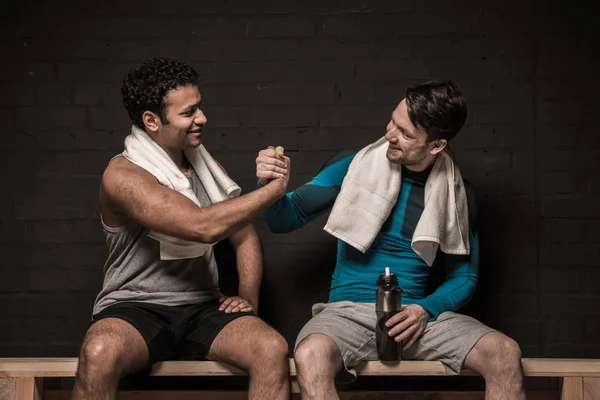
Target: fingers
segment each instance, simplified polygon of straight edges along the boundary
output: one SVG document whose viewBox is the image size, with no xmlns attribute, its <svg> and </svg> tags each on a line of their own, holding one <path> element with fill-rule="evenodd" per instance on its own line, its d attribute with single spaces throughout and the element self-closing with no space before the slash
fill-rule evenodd
<svg viewBox="0 0 600 400">
<path fill-rule="evenodd" d="M 259 154 L 255 161 L 257 165 L 257 170 L 274 170 L 275 172 L 282 173 L 286 171 L 287 169 L 286 157 L 284 155 L 280 158 L 274 154 L 272 155 L 267 154 L 265 149 L 259 153 Z"/>
<path fill-rule="evenodd" d="M 395 336 L 401 333 L 414 324 L 414 322 L 408 319 L 406 319 L 394 326 L 390 329 L 388 331 L 388 335 L 391 336 Z"/>
<path fill-rule="evenodd" d="M 404 309 L 394 315 L 390 318 L 388 320 L 385 325 L 389 328 L 403 321 L 408 318 L 408 314 Z"/>
<path fill-rule="evenodd" d="M 266 149 L 262 150 L 259 152 L 259 156 L 263 156 L 281 159 L 282 158 L 283 158 L 285 154 L 285 150 L 282 146 L 272 147 L 274 146 L 270 146 Z"/>
<path fill-rule="evenodd" d="M 394 340 L 398 343 L 405 342 L 410 338 L 412 339 L 412 338 L 417 332 L 419 328 L 417 325 L 411 325 L 405 329 L 402 333 L 396 336 L 395 336 Z"/>
<path fill-rule="evenodd" d="M 410 339 L 403 347 L 404 351 L 405 350 L 411 347 L 414 342 L 423 334 L 424 331 L 425 330 L 419 327 L 415 332 Z"/>
<path fill-rule="evenodd" d="M 261 151 L 256 159 L 256 163 L 259 164 L 270 165 L 281 168 L 285 168 L 286 166 L 285 162 L 283 158 L 277 158 L 277 156 L 273 154 L 273 155 L 266 154 Z"/>
<path fill-rule="evenodd" d="M 394 339 L 398 342 L 405 339 L 410 333 L 419 328 L 418 321 L 416 317 L 408 312 L 408 310 L 404 309 L 399 312 L 390 318 L 389 318 L 385 325 L 389 328 L 388 335 L 392 337 L 397 337 Z"/>
<path fill-rule="evenodd" d="M 275 146 L 268 146 L 268 149 L 271 150 L 275 150 L 275 152 L 278 156 L 282 157 L 284 154 L 284 148 L 281 146 L 273 147 Z"/>
<path fill-rule="evenodd" d="M 280 146 L 276 147 L 270 146 L 267 149 L 260 151 L 256 159 L 256 177 L 264 184 L 273 179 L 284 178 L 289 172 L 289 158 L 284 155 L 284 148 Z"/>
<path fill-rule="evenodd" d="M 242 301 L 243 300 L 238 297 L 233 297 L 231 302 L 229 303 L 227 307 L 225 307 L 223 311 L 226 313 L 231 313 Z"/>
<path fill-rule="evenodd" d="M 257 160 L 256 176 L 262 181 L 263 180 L 267 181 L 271 179 L 282 178 L 288 173 L 287 169 L 284 162 L 277 160 L 277 161 L 282 163 L 285 167 L 281 167 L 274 165 L 270 164 L 266 164 L 262 162 Z"/>
<path fill-rule="evenodd" d="M 254 311 L 252 306 L 246 301 L 243 301 L 241 302 L 231 310 L 231 313 L 244 312 L 250 312 Z"/>
<path fill-rule="evenodd" d="M 219 309 L 221 311 L 225 310 L 232 302 L 235 299 L 232 297 L 222 297 L 220 300 L 220 304 L 221 302 Z"/>
<path fill-rule="evenodd" d="M 394 340 L 399 343 L 405 343 L 403 347 L 405 349 L 409 348 L 422 334 L 424 331 L 425 326 L 411 309 L 407 307 L 393 316 L 386 322 L 386 326 L 389 328 L 388 333 L 389 337 L 394 337 Z"/>
<path fill-rule="evenodd" d="M 287 173 L 287 169 L 285 163 L 283 163 L 283 167 L 275 165 L 269 164 L 268 164 L 261 163 L 257 164 L 257 171 L 262 172 L 262 171 L 266 171 L 273 172 L 281 174 L 285 174 Z"/>
<path fill-rule="evenodd" d="M 251 304 L 246 300 L 236 296 L 226 298 L 226 299 L 222 301 L 221 305 L 219 308 L 220 311 L 224 311 L 225 313 L 248 312 L 253 312 L 254 310 Z"/>
<path fill-rule="evenodd" d="M 284 178 L 285 174 L 276 173 L 276 172 L 265 171 L 263 172 L 257 172 L 257 178 L 262 182 L 267 182 L 271 180 L 272 179 Z"/>
</svg>

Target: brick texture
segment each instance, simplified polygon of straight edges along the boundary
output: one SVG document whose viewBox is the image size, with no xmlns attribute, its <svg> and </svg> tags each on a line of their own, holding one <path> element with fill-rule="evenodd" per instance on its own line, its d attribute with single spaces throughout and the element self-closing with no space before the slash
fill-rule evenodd
<svg viewBox="0 0 600 400">
<path fill-rule="evenodd" d="M 48 2 L 8 0 L 0 6 L 0 58 L 5 72 L 1 75 L 0 118 L 3 122 L 0 158 L 3 187 L 0 204 L 0 356 L 74 356 L 89 322 L 92 303 L 101 285 L 105 252 L 99 220 L 98 187 L 105 164 L 119 151 L 130 124 L 120 100 L 120 83 L 127 70 L 148 57 L 163 56 L 187 60 L 199 70 L 205 111 L 208 118 L 205 143 L 246 192 L 254 189 L 253 163 L 258 151 L 268 145 L 284 145 L 293 160 L 292 187 L 313 177 L 323 162 L 340 150 L 359 148 L 383 135 L 389 114 L 401 99 L 406 86 L 427 79 L 454 79 L 462 88 L 469 104 L 468 123 L 453 143 L 463 174 L 473 183 L 480 203 L 481 277 L 472 307 L 477 317 L 517 339 L 526 356 L 599 357 L 600 309 L 600 142 L 596 123 L 600 39 L 597 12 L 580 0 L 568 7 L 557 1 L 442 1 L 338 0 L 216 0 L 199 4 L 190 0 L 77 2 L 63 1 L 59 10 Z M 310 226 L 289 235 L 274 235 L 258 222 L 265 249 L 266 267 L 260 314 L 292 341 L 309 316 L 311 303 L 325 300 L 335 257 L 335 241 L 321 229 L 326 219 L 320 218 Z"/>
</svg>

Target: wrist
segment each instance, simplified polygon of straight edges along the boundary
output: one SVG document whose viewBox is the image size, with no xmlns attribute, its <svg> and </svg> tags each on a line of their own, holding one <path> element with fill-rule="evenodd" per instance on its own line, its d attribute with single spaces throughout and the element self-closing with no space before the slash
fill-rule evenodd
<svg viewBox="0 0 600 400">
<path fill-rule="evenodd" d="M 432 314 L 426 309 L 422 306 L 422 305 L 414 303 L 416 304 L 412 304 L 419 310 L 420 314 L 428 319 L 431 318 Z"/>
<path fill-rule="evenodd" d="M 273 187 L 278 197 L 282 197 L 286 192 L 286 186 L 283 179 L 277 178 L 279 179 L 272 179 L 268 184 Z"/>
</svg>

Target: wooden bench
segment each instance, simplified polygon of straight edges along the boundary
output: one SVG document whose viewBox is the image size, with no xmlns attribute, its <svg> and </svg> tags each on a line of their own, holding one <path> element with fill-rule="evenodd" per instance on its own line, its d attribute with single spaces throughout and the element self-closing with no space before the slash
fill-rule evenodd
<svg viewBox="0 0 600 400">
<path fill-rule="evenodd" d="M 70 398 L 70 390 L 44 390 L 43 383 L 45 378 L 75 377 L 77 362 L 77 358 L 0 358 L 0 400 L 30 400 L 34 399 L 65 400 Z M 600 400 L 600 359 L 537 359 L 523 358 L 522 363 L 526 377 L 551 377 L 560 379 L 560 400 Z M 243 371 L 225 364 L 207 361 L 168 361 L 158 363 L 152 368 L 151 376 L 201 376 L 205 377 L 246 375 Z M 386 365 L 380 362 L 366 362 L 358 370 L 359 376 L 446 376 L 445 370 L 441 362 L 427 361 L 404 361 L 396 365 Z M 177 391 L 177 400 L 185 400 L 194 398 L 231 400 L 244 399 L 246 394 L 242 391 Z M 348 391 L 340 393 L 343 399 L 415 399 L 420 398 L 416 392 L 367 392 Z M 141 399 L 164 400 L 172 398 L 174 391 L 121 391 L 120 399 Z M 437 399 L 484 399 L 483 393 L 479 392 L 426 392 L 426 398 L 430 400 Z M 559 392 L 535 392 L 527 395 L 529 399 L 559 399 Z M 299 393 L 295 378 L 296 374 L 294 362 L 290 358 L 290 371 L 293 393 Z M 466 370 L 460 375 L 477 375 L 471 371 Z M 199 392 L 205 395 L 198 396 Z"/>
</svg>

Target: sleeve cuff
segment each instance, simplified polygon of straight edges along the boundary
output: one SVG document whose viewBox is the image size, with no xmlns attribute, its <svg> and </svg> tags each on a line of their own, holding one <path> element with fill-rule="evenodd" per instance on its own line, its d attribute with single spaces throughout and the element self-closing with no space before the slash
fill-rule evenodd
<svg viewBox="0 0 600 400">
<path fill-rule="evenodd" d="M 433 298 L 429 297 L 421 300 L 414 301 L 414 303 L 419 305 L 429 312 L 432 316 L 429 321 L 435 320 L 444 310 L 442 303 L 440 300 Z"/>
</svg>

